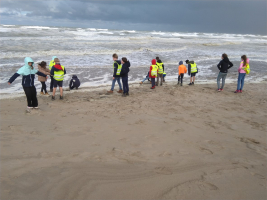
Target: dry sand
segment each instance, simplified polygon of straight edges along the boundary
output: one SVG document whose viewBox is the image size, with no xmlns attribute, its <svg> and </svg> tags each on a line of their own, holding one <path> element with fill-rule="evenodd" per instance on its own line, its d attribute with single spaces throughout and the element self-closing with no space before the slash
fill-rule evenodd
<svg viewBox="0 0 267 200">
<path fill-rule="evenodd" d="M 227 84 L 224 91 L 219 93 L 216 90 L 216 84 L 207 84 L 191 86 L 164 85 L 153 90 L 149 89 L 150 84 L 145 84 L 139 87 L 130 86 L 130 97 L 123 98 L 119 94 L 105 95 L 105 91 L 84 92 L 80 91 L 72 93 L 65 92 L 65 99 L 53 101 L 45 96 L 39 97 L 39 110 L 34 110 L 30 113 L 25 112 L 27 98 L 23 97 L 1 101 L 1 200 L 12 199 L 28 200 L 107 199 L 266 199 L 267 150 L 266 141 L 267 97 L 266 82 L 257 84 L 246 84 L 242 94 L 233 94 L 236 84 Z"/>
</svg>

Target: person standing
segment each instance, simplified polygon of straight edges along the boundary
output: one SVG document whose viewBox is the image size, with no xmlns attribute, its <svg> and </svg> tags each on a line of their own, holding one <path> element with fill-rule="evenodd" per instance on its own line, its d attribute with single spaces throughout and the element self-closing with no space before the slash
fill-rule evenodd
<svg viewBox="0 0 267 200">
<path fill-rule="evenodd" d="M 121 61 L 122 65 L 121 74 L 123 86 L 123 95 L 121 96 L 125 97 L 129 95 L 129 91 L 128 78 L 128 74 L 130 70 L 130 68 L 129 70 L 131 64 L 130 63 L 127 59 L 126 57 L 123 57 Z"/>
<path fill-rule="evenodd" d="M 44 95 L 50 96 L 49 95 L 46 89 L 46 85 L 45 81 L 46 82 L 48 77 L 47 76 L 45 77 L 38 75 L 38 81 L 40 81 L 42 86 L 41 87 L 41 93 L 39 94 Z M 45 61 L 42 61 L 42 62 L 38 64 L 38 70 L 44 74 L 46 75 L 50 75 L 50 70 L 46 68 L 46 64 L 47 65 Z"/>
<path fill-rule="evenodd" d="M 55 58 L 55 64 L 52 68 L 50 74 L 53 76 L 54 80 L 53 82 L 54 86 L 53 91 L 52 100 L 55 100 L 55 95 L 57 87 L 58 86 L 59 86 L 60 92 L 60 100 L 64 99 L 63 98 L 63 87 L 62 89 L 63 85 L 64 75 L 66 74 L 66 70 L 64 66 L 61 65 L 59 59 L 57 58 Z"/>
<path fill-rule="evenodd" d="M 158 58 L 160 57 L 156 57 L 157 62 L 156 63 L 158 67 L 157 81 L 156 86 L 158 86 L 159 84 L 159 77 L 161 81 L 160 83 L 160 87 L 161 85 L 162 87 L 163 77 L 164 70 L 164 66 L 163 62 Z"/>
<path fill-rule="evenodd" d="M 194 85 L 196 73 L 198 73 L 198 69 L 196 63 L 193 61 L 186 60 L 187 61 L 185 61 L 187 65 L 188 63 L 188 73 L 189 77 L 191 74 L 190 80 L 190 84 L 187 85 Z"/>
<path fill-rule="evenodd" d="M 239 75 L 238 73 L 237 89 L 234 93 L 242 93 L 243 88 L 244 84 L 245 76 L 246 76 L 246 72 L 245 70 L 249 69 L 249 60 L 246 55 L 242 55 L 244 56 L 241 56 L 241 60 L 242 60 L 238 69 Z"/>
<path fill-rule="evenodd" d="M 158 71 L 158 66 L 156 64 L 156 59 L 154 59 L 150 62 L 152 62 L 152 65 L 150 67 L 149 76 L 151 79 L 152 86 L 151 89 L 155 89 L 155 78 L 157 77 Z"/>
<path fill-rule="evenodd" d="M 184 74 L 187 72 L 186 66 L 184 64 L 183 66 L 183 61 L 181 61 L 179 62 L 178 71 L 178 75 L 179 73 L 178 78 L 178 86 L 180 83 L 182 87 L 183 81 Z"/>
<path fill-rule="evenodd" d="M 223 53 L 225 54 L 222 54 L 222 59 L 217 66 L 220 71 L 217 77 L 217 82 L 218 92 L 223 91 L 224 85 L 225 85 L 225 81 L 228 71 L 232 66 L 233 68 L 233 63 L 229 61 L 227 54 Z M 222 85 L 220 88 L 220 81 L 222 78 Z"/>
<path fill-rule="evenodd" d="M 120 79 L 121 76 L 120 76 L 122 65 L 120 60 L 118 60 L 118 56 L 117 54 L 113 54 L 113 62 L 114 60 L 113 67 L 113 77 L 111 89 L 111 90 L 107 92 L 111 94 L 112 94 L 115 86 L 116 80 L 118 83 L 119 87 L 119 91 L 116 92 L 121 93 L 123 92 L 121 84 Z"/>
<path fill-rule="evenodd" d="M 49 64 L 49 69 L 51 72 L 52 67 L 56 64 L 55 63 L 54 59 L 58 57 L 57 56 L 53 56 L 52 59 Z M 50 75 L 51 82 L 50 83 L 50 92 L 53 92 L 53 88 L 54 84 L 53 85 L 54 80 L 52 76 Z"/>
<path fill-rule="evenodd" d="M 27 98 L 27 109 L 31 109 L 33 108 L 38 109 L 38 105 L 37 94 L 36 89 L 34 85 L 35 74 L 39 75 L 40 76 L 46 77 L 46 75 L 33 68 L 34 63 L 32 59 L 30 57 L 26 57 L 24 60 L 25 65 L 22 67 L 9 79 L 8 84 L 10 85 L 18 76 L 22 75 L 22 84 L 25 94 Z"/>
</svg>

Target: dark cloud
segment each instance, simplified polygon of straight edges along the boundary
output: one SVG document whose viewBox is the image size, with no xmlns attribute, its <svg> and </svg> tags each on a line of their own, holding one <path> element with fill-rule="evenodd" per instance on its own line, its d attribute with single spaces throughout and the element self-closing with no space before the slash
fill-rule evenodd
<svg viewBox="0 0 267 200">
<path fill-rule="evenodd" d="M 103 28 L 124 29 L 152 30 L 194 32 L 213 32 L 251 34 L 267 34 L 266 26 L 267 22 L 266 9 L 266 1 L 200 1 L 137 1 L 85 1 L 81 0 L 73 1 L 25 1 L 1 0 L 1 23 L 33 25 L 90 27 L 94 26 Z"/>
</svg>

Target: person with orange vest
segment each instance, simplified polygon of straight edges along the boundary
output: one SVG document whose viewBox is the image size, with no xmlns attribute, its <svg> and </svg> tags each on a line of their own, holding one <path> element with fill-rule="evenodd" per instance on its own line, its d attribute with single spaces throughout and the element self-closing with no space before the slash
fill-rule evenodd
<svg viewBox="0 0 267 200">
<path fill-rule="evenodd" d="M 156 59 L 153 59 L 152 61 L 152 65 L 150 67 L 149 76 L 151 79 L 152 85 L 151 89 L 155 89 L 155 78 L 157 78 L 158 71 L 158 67 L 156 63 Z"/>
<path fill-rule="evenodd" d="M 181 61 L 179 62 L 178 71 L 178 75 L 179 73 L 178 78 L 178 86 L 181 82 L 181 86 L 182 86 L 184 74 L 187 73 L 187 69 L 185 65 L 183 65 L 183 61 Z"/>
</svg>

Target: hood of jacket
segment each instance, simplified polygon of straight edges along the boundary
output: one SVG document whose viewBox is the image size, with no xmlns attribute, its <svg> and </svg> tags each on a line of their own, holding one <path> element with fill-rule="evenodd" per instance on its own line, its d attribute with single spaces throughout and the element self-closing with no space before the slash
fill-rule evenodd
<svg viewBox="0 0 267 200">
<path fill-rule="evenodd" d="M 158 63 L 162 63 L 162 61 L 160 60 L 155 61 Z"/>
<path fill-rule="evenodd" d="M 78 77 L 75 75 L 72 76 L 73 79 L 77 79 Z"/>
<path fill-rule="evenodd" d="M 56 64 L 54 65 L 55 69 L 58 69 L 55 71 L 63 70 L 62 66 L 60 64 Z"/>
<path fill-rule="evenodd" d="M 152 62 L 152 65 L 156 65 L 156 59 L 154 59 L 150 62 Z"/>
<path fill-rule="evenodd" d="M 26 57 L 24 60 L 24 66 L 20 68 L 17 72 L 17 73 L 21 75 L 26 76 L 30 74 L 35 74 L 39 71 L 35 69 L 33 68 L 32 70 L 31 66 L 28 65 L 29 62 L 32 62 L 33 63 L 32 65 L 33 67 L 34 63 L 32 59 L 30 57 Z"/>
<path fill-rule="evenodd" d="M 183 61 L 181 61 L 180 60 L 179 65 L 182 65 L 183 63 Z"/>
<path fill-rule="evenodd" d="M 222 61 L 228 64 L 230 62 L 228 58 L 224 58 Z"/>
<path fill-rule="evenodd" d="M 53 56 L 52 59 L 53 62 L 55 58 L 59 58 L 57 56 Z"/>
<path fill-rule="evenodd" d="M 125 62 L 123 65 L 124 67 L 128 67 L 128 69 L 131 65 L 129 61 Z"/>
</svg>

